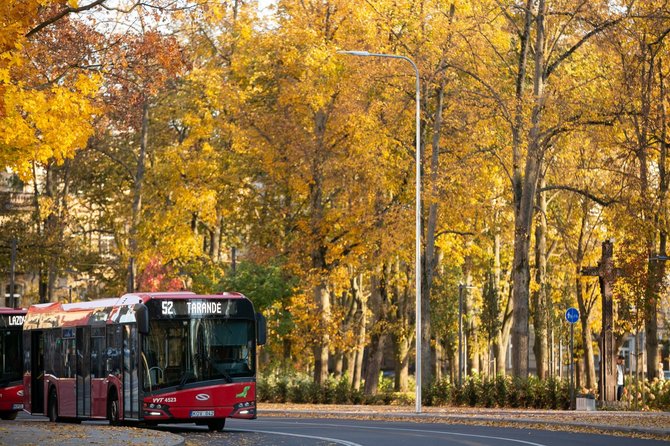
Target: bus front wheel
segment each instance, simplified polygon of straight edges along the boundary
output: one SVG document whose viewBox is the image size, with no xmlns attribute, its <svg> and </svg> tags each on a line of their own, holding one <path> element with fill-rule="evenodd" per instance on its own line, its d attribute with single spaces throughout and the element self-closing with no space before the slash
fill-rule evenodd
<svg viewBox="0 0 670 446">
<path fill-rule="evenodd" d="M 114 390 L 110 392 L 108 400 L 108 419 L 111 425 L 118 425 L 120 416 L 119 406 L 119 402 L 116 390 Z"/>
<path fill-rule="evenodd" d="M 12 411 L 8 412 L 0 412 L 0 419 L 5 420 L 14 420 L 17 416 L 18 412 L 16 411 Z"/>
<path fill-rule="evenodd" d="M 225 419 L 219 419 L 221 420 L 217 420 L 209 421 L 207 424 L 209 430 L 212 431 L 221 432 L 224 430 L 225 424 Z"/>
<path fill-rule="evenodd" d="M 59 420 L 58 413 L 58 403 L 56 394 L 55 390 L 52 389 L 49 394 L 48 405 L 48 417 L 51 422 L 56 422 Z"/>
</svg>

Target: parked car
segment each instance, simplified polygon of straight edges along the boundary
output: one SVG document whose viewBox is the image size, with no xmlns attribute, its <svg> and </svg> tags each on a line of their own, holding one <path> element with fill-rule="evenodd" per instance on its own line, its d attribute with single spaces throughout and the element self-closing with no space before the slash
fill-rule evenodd
<svg viewBox="0 0 670 446">
<path fill-rule="evenodd" d="M 663 372 L 663 376 L 665 380 L 670 380 L 670 370 L 666 370 Z"/>
</svg>

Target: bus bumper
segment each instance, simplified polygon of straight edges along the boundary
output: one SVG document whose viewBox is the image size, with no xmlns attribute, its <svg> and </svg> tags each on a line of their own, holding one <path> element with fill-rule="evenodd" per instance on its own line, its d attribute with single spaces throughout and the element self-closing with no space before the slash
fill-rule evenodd
<svg viewBox="0 0 670 446">
<path fill-rule="evenodd" d="M 251 419 L 256 419 L 256 408 L 254 402 L 237 403 L 233 406 L 206 407 L 191 408 L 175 406 L 170 406 L 166 404 L 153 404 L 145 403 L 143 410 L 144 420 L 148 422 L 193 422 L 206 421 L 210 419 L 232 418 Z"/>
<path fill-rule="evenodd" d="M 23 409 L 23 385 L 18 385 L 14 386 L 11 386 L 0 389 L 0 412 L 5 412 L 18 411 Z"/>
</svg>

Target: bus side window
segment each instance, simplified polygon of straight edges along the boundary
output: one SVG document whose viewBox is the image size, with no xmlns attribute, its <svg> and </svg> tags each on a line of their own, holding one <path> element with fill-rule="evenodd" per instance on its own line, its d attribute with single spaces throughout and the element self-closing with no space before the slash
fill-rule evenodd
<svg viewBox="0 0 670 446">
<path fill-rule="evenodd" d="M 56 329 L 51 331 L 53 338 L 53 344 L 55 347 L 53 350 L 53 374 L 57 377 L 63 377 L 63 364 L 64 362 L 63 357 L 64 343 L 62 337 L 62 329 Z"/>
<path fill-rule="evenodd" d="M 71 378 L 75 377 L 76 365 L 76 361 L 75 338 L 64 339 L 65 351 L 65 364 L 64 377 Z"/>
<path fill-rule="evenodd" d="M 105 362 L 106 374 L 119 374 L 121 369 L 122 337 L 122 327 L 119 325 L 107 325 L 107 346 L 105 358 Z"/>
<path fill-rule="evenodd" d="M 44 354 L 44 363 L 43 367 L 45 372 L 48 374 L 55 374 L 54 368 L 55 368 L 54 363 L 57 349 L 52 347 L 56 345 L 56 330 L 46 330 L 44 336 L 44 341 L 46 346 L 52 346 L 45 349 Z"/>
<path fill-rule="evenodd" d="M 94 326 L 91 333 L 91 373 L 93 378 L 100 378 L 106 375 L 103 365 L 103 357 L 105 354 L 105 343 L 104 330 Z"/>
</svg>

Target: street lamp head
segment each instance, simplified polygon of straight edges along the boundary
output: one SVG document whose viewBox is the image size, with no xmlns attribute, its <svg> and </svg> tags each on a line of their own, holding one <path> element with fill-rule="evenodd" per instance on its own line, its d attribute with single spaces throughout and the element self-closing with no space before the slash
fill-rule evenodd
<svg viewBox="0 0 670 446">
<path fill-rule="evenodd" d="M 371 56 L 371 53 L 370 53 L 366 51 L 358 51 L 354 50 L 350 51 L 346 50 L 338 50 L 337 53 L 350 55 L 368 57 L 366 56 Z"/>
</svg>

